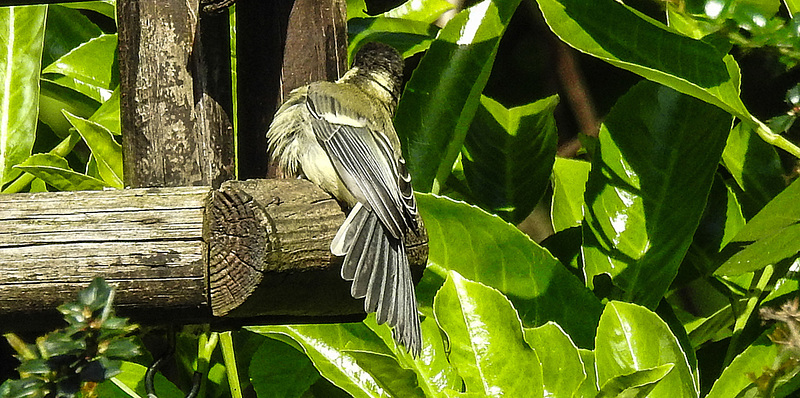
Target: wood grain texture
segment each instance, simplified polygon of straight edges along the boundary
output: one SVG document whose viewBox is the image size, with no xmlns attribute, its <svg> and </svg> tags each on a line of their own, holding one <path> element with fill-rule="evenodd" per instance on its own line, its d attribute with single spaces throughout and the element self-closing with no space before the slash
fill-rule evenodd
<svg viewBox="0 0 800 398">
<path fill-rule="evenodd" d="M 207 187 L 148 188 L 119 190 L 0 195 L 0 315 L 0 329 L 38 328 L 55 325 L 59 318 L 55 307 L 74 298 L 75 293 L 99 275 L 117 288 L 116 303 L 120 314 L 140 323 L 208 323 L 293 322 L 325 319 L 342 320 L 363 316 L 363 301 L 350 298 L 350 284 L 340 278 L 341 259 L 331 256 L 329 244 L 345 217 L 337 202 L 308 180 L 271 180 L 227 181 L 218 191 Z M 421 234 L 407 239 L 413 274 L 418 278 L 425 266 L 427 255 L 427 235 Z"/>
<path fill-rule="evenodd" d="M 202 231 L 205 200 L 209 191 L 208 187 L 187 188 L 17 194 L 0 196 L 0 256 L 3 260 L 0 281 L 0 312 L 8 328 L 26 319 L 26 326 L 37 327 L 29 320 L 40 320 L 46 324 L 57 314 L 54 309 L 97 276 L 101 276 L 118 289 L 116 302 L 120 312 L 134 315 L 147 314 L 148 320 L 155 322 L 179 316 L 184 319 L 208 316 Z"/>
<path fill-rule="evenodd" d="M 219 68 L 229 66 L 230 54 L 224 54 L 228 63 L 211 58 L 221 58 L 223 52 L 212 50 L 225 45 L 227 24 L 222 15 L 205 17 L 209 23 L 202 23 L 203 33 L 199 33 L 198 0 L 181 1 L 177 0 L 152 1 L 142 0 L 118 1 L 119 56 L 125 185 L 132 187 L 218 185 L 223 181 L 234 177 L 232 125 L 226 112 L 230 107 L 229 73 L 220 72 Z"/>
</svg>

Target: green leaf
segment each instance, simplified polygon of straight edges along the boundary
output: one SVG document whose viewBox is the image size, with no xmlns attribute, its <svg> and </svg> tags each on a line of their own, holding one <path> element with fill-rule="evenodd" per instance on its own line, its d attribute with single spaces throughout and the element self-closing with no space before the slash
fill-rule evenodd
<svg viewBox="0 0 800 398">
<path fill-rule="evenodd" d="M 684 260 L 684 264 L 688 263 L 703 276 L 710 274 L 719 266 L 721 260 L 719 254 L 723 247 L 729 243 L 745 224 L 740 205 L 735 195 L 725 183 L 718 172 L 714 178 L 705 209 L 689 249 Z"/>
<path fill-rule="evenodd" d="M 765 142 L 757 136 L 749 125 L 740 122 L 730 132 L 722 157 L 723 164 L 733 177 L 743 192 L 740 196 L 744 212 L 748 219 L 761 209 L 764 205 L 782 191 L 785 185 L 781 163 L 775 148 Z"/>
<path fill-rule="evenodd" d="M 103 181 L 76 172 L 70 169 L 66 160 L 62 157 L 51 154 L 36 154 L 31 156 L 22 163 L 14 167 L 27 172 L 43 180 L 48 184 L 61 191 L 94 190 L 102 190 L 106 185 Z"/>
<path fill-rule="evenodd" d="M 583 251 L 587 284 L 592 287 L 596 276 L 607 273 L 622 291 L 613 295 L 624 300 L 655 308 L 674 278 L 698 226 L 731 123 L 731 116 L 717 108 L 652 82 L 642 81 L 619 100 L 606 119 L 599 135 L 600 148 L 593 160 L 585 195 L 584 247 Z"/>
<path fill-rule="evenodd" d="M 552 178 L 553 194 L 551 208 L 552 221 L 555 233 L 571 227 L 579 226 L 584 218 L 583 211 L 584 193 L 589 174 L 591 163 L 579 160 L 556 157 L 554 165 Z"/>
<path fill-rule="evenodd" d="M 68 8 L 69 4 L 60 5 L 48 5 L 44 45 L 44 51 L 42 59 L 42 65 L 46 66 L 51 64 L 56 60 L 75 48 L 84 43 L 103 34 L 102 30 L 87 17 L 77 10 Z"/>
<path fill-rule="evenodd" d="M 792 16 L 794 16 L 800 13 L 800 0 L 783 0 L 784 3 Z"/>
<path fill-rule="evenodd" d="M 576 396 L 580 386 L 587 378 L 578 348 L 574 345 L 569 337 L 557 324 L 550 322 L 540 327 L 524 329 L 524 339 L 536 352 L 542 366 L 544 392 L 546 397 L 569 397 Z"/>
<path fill-rule="evenodd" d="M 121 372 L 110 380 L 105 381 L 98 386 L 96 391 L 100 397 L 147 397 L 144 386 L 144 379 L 147 369 L 146 367 L 135 363 L 123 361 L 120 368 Z M 156 373 L 154 380 L 154 386 L 159 398 L 180 398 L 185 395 L 172 383 L 159 373 Z"/>
<path fill-rule="evenodd" d="M 435 26 L 424 22 L 380 16 L 375 18 L 356 18 L 348 20 L 348 33 L 350 38 L 348 48 L 348 59 L 352 61 L 354 54 L 362 43 L 377 41 L 390 45 L 399 51 L 405 59 L 417 53 L 427 50 L 439 31 Z"/>
<path fill-rule="evenodd" d="M 528 216 L 547 188 L 557 148 L 557 134 L 553 112 L 558 102 L 558 96 L 552 96 L 527 105 L 508 109 L 486 96 L 481 96 L 481 103 L 469 128 L 462 152 L 462 160 L 465 176 L 474 196 L 483 207 L 513 224 L 518 224 Z"/>
<path fill-rule="evenodd" d="M 44 24 L 48 6 L 33 6 L 15 7 L 0 7 L 0 70 L 0 186 L 16 178 L 20 172 L 11 168 L 31 155 L 36 132 L 39 102 L 39 82 L 44 34 Z"/>
<path fill-rule="evenodd" d="M 743 247 L 743 249 L 734 254 L 715 271 L 715 275 L 727 275 L 731 276 L 754 271 L 762 268 L 767 265 L 773 265 L 782 260 L 796 255 L 800 250 L 800 203 L 797 199 L 800 195 L 800 180 L 797 180 L 788 187 L 771 201 L 742 228 L 729 245 L 734 249 Z"/>
<path fill-rule="evenodd" d="M 115 135 L 121 135 L 120 108 L 120 89 L 119 85 L 113 92 L 111 97 L 105 102 L 87 119 L 104 127 Z M 79 115 L 77 115 L 83 117 L 85 116 Z"/>
<path fill-rule="evenodd" d="M 290 343 L 301 348 L 311 360 L 322 376 L 355 397 L 370 397 L 384 395 L 408 397 L 423 396 L 419 388 L 410 390 L 405 387 L 401 390 L 393 391 L 398 385 L 396 378 L 401 377 L 407 378 L 416 377 L 411 373 L 405 372 L 396 361 L 393 367 L 372 368 L 363 366 L 352 352 L 357 351 L 373 353 L 392 357 L 392 352 L 381 339 L 362 323 L 348 324 L 273 326 L 248 327 L 249 331 L 286 341 L 287 336 Z M 402 386 L 415 385 L 416 381 L 407 380 Z"/>
<path fill-rule="evenodd" d="M 42 73 L 51 75 L 46 76 L 53 82 L 75 90 L 101 103 L 109 99 L 113 90 L 119 83 L 119 78 L 117 73 L 116 54 L 117 38 L 116 34 L 104 34 L 85 43 L 75 48 L 45 68 Z"/>
<path fill-rule="evenodd" d="M 65 110 L 75 115 L 86 118 L 90 117 L 100 106 L 98 102 L 72 89 L 60 85 L 46 79 L 40 79 L 41 88 L 39 110 L 39 120 L 48 126 L 58 137 L 63 138 L 69 135 L 69 131 L 72 127 L 62 112 Z"/>
<path fill-rule="evenodd" d="M 658 384 L 648 396 L 653 398 L 662 397 L 698 397 L 699 391 L 691 372 L 686 355 L 681 349 L 677 339 L 663 320 L 650 310 L 634 304 L 613 301 L 606 305 L 598 327 L 595 353 L 598 381 L 605 388 L 607 382 L 617 377 L 656 368 L 669 364 L 675 366 Z M 657 371 L 649 376 L 657 376 Z M 667 370 L 661 367 L 661 371 Z"/>
<path fill-rule="evenodd" d="M 668 363 L 654 368 L 637 371 L 630 374 L 616 376 L 605 383 L 596 398 L 643 398 L 648 397 L 650 393 L 658 384 L 663 378 L 667 376 L 674 367 L 672 363 Z"/>
<path fill-rule="evenodd" d="M 96 0 L 94 1 L 90 1 L 67 3 L 63 4 L 64 7 L 79 9 L 89 10 L 97 12 L 107 17 L 112 19 L 116 19 L 116 11 L 115 0 Z"/>
<path fill-rule="evenodd" d="M 550 321 L 556 322 L 564 328 L 579 347 L 592 347 L 597 323 L 602 307 L 596 297 L 573 275 L 549 253 L 512 225 L 478 208 L 446 198 L 423 194 L 416 194 L 418 205 L 429 235 L 429 251 L 428 266 L 417 288 L 418 298 L 422 307 L 429 306 L 434 295 L 447 277 L 448 271 L 454 270 L 466 278 L 485 284 L 501 291 L 512 301 L 526 327 L 535 327 Z M 578 307 L 571 303 L 581 303 Z"/>
<path fill-rule="evenodd" d="M 759 376 L 771 369 L 775 370 L 783 365 L 782 360 L 789 361 L 789 359 L 782 355 L 783 350 L 780 345 L 772 343 L 764 333 L 733 360 L 714 383 L 706 398 L 717 398 L 740 397 L 744 391 L 756 392 L 756 386 L 750 378 Z M 763 396 L 760 394 L 747 396 Z"/>
<path fill-rule="evenodd" d="M 402 141 L 409 170 L 413 176 L 415 189 L 424 192 L 437 192 L 446 180 L 460 151 L 469 125 L 477 108 L 480 96 L 488 78 L 500 40 L 519 0 L 502 1 L 483 0 L 458 14 L 442 29 L 411 76 L 397 110 L 395 124 Z"/>
<path fill-rule="evenodd" d="M 543 397 L 542 382 L 542 368 L 536 353 L 524 342 L 522 327 L 518 316 L 511 303 L 500 292 L 478 283 L 467 280 L 454 271 L 449 271 L 447 280 L 434 299 L 434 313 L 438 323 L 447 336 L 451 351 L 449 359 L 464 380 L 467 393 L 477 393 L 489 397 L 507 396 L 512 397 Z"/>
<path fill-rule="evenodd" d="M 404 3 L 391 10 L 384 13 L 383 16 L 391 18 L 399 18 L 423 22 L 430 24 L 436 21 L 444 12 L 453 8 L 452 4 L 445 0 L 409 0 Z"/>
<path fill-rule="evenodd" d="M 447 389 L 461 389 L 462 381 L 456 370 L 448 360 L 449 348 L 445 344 L 439 328 L 433 316 L 422 317 L 421 325 L 423 340 L 423 353 L 418 360 L 412 360 L 404 348 L 395 343 L 391 331 L 384 325 L 378 325 L 374 314 L 369 314 L 363 322 L 390 347 L 401 362 L 401 366 L 413 369 L 417 374 L 417 379 L 426 396 L 436 396 L 438 392 Z"/>
<path fill-rule="evenodd" d="M 547 22 L 553 32 L 569 45 L 583 52 L 648 79 L 717 106 L 756 127 L 759 135 L 766 141 L 800 157 L 800 149 L 784 138 L 773 133 L 767 126 L 751 115 L 740 99 L 740 70 L 732 56 L 724 54 L 708 43 L 679 35 L 660 23 L 614 0 L 537 0 Z"/>
<path fill-rule="evenodd" d="M 321 377 L 307 356 L 289 345 L 274 339 L 266 339 L 254 354 L 249 366 L 249 374 L 255 391 L 259 397 L 300 397 L 315 382 Z"/>
<path fill-rule="evenodd" d="M 586 377 L 581 383 L 578 390 L 573 396 L 574 398 L 589 397 L 594 397 L 599 392 L 599 388 L 597 384 L 595 365 L 595 356 L 593 351 L 582 349 L 578 349 L 581 361 L 584 367 L 584 373 Z"/>
<path fill-rule="evenodd" d="M 122 147 L 115 141 L 112 133 L 104 127 L 98 124 L 76 116 L 64 110 L 64 114 L 81 136 L 92 152 L 93 159 L 97 162 L 97 169 L 99 174 L 108 186 L 121 189 L 124 187 L 123 180 L 123 170 Z"/>
</svg>

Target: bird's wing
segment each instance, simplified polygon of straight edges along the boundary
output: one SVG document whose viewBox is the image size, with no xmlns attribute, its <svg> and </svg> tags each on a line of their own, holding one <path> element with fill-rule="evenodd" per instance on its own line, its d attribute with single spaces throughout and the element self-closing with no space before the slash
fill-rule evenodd
<svg viewBox="0 0 800 398">
<path fill-rule="evenodd" d="M 309 91 L 306 104 L 311 114 L 311 124 L 318 141 L 329 156 L 337 172 L 347 188 L 360 201 L 365 201 L 364 205 L 375 213 L 394 238 L 401 240 L 407 230 L 416 228 L 416 205 L 411 190 L 410 177 L 401 158 L 396 156 L 389 140 L 384 133 L 369 127 L 365 121 L 345 116 L 342 103 L 333 98 Z"/>
</svg>

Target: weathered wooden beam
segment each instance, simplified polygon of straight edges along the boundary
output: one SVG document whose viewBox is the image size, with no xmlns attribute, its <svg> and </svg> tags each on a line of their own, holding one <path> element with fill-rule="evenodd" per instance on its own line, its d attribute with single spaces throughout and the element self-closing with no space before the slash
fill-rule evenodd
<svg viewBox="0 0 800 398">
<path fill-rule="evenodd" d="M 118 13 L 119 55 L 125 185 L 134 187 L 210 185 L 217 186 L 223 181 L 234 178 L 234 165 L 233 134 L 226 108 L 230 108 L 230 75 L 209 73 L 224 66 L 226 62 L 211 60 L 209 55 L 224 56 L 229 70 L 230 54 L 210 50 L 226 45 L 227 31 L 214 34 L 207 29 L 226 30 L 227 23 L 200 24 L 200 18 L 215 18 L 200 15 L 198 0 L 181 1 L 177 0 L 126 0 L 117 2 Z M 228 76 L 227 83 L 212 81 L 221 76 Z"/>
<path fill-rule="evenodd" d="M 117 288 L 116 303 L 119 312 L 141 323 L 236 323 L 266 317 L 278 320 L 363 316 L 363 301 L 350 298 L 349 284 L 339 277 L 340 260 L 330 255 L 329 244 L 345 217 L 338 204 L 327 194 L 306 180 L 271 180 L 228 181 L 218 191 L 207 187 L 155 188 L 117 190 L 0 195 L 0 330 L 51 327 L 60 318 L 54 309 L 95 277 L 101 276 Z M 409 239 L 409 254 L 416 274 L 420 275 L 427 257 L 427 236 Z"/>
</svg>

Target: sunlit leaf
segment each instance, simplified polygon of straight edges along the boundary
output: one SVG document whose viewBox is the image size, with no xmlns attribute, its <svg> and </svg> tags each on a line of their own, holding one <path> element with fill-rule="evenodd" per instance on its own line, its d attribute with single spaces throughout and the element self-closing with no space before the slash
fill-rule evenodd
<svg viewBox="0 0 800 398">
<path fill-rule="evenodd" d="M 499 290 L 512 301 L 526 327 L 539 326 L 549 321 L 558 323 L 579 347 L 592 347 L 597 323 L 602 307 L 596 297 L 584 287 L 580 281 L 546 250 L 534 242 L 514 226 L 476 207 L 454 201 L 448 198 L 417 194 L 418 205 L 429 235 L 429 262 L 421 282 L 416 286 L 422 312 L 428 311 L 432 298 L 447 277 L 448 271 L 456 271 L 461 275 Z"/>
<path fill-rule="evenodd" d="M 123 171 L 122 148 L 120 144 L 115 141 L 111 132 L 104 127 L 98 124 L 76 116 L 65 111 L 64 113 L 67 118 L 84 140 L 92 152 L 93 159 L 97 162 L 97 167 L 98 173 L 106 183 L 107 185 L 118 188 L 123 188 Z"/>
<path fill-rule="evenodd" d="M 649 376 L 639 382 L 652 382 L 660 380 L 648 397 L 698 397 L 699 391 L 691 372 L 686 355 L 681 349 L 677 339 L 666 324 L 654 313 L 643 307 L 633 304 L 613 301 L 606 306 L 598 327 L 596 347 L 595 352 L 598 381 L 604 389 L 609 381 L 624 375 L 630 375 L 640 371 L 661 369 L 650 376 L 660 376 L 668 372 L 663 378 Z"/>
<path fill-rule="evenodd" d="M 768 265 L 773 265 L 782 260 L 796 255 L 800 250 L 800 184 L 800 180 L 797 180 L 788 187 L 771 201 L 742 228 L 729 245 L 733 250 L 740 247 L 744 248 L 734 254 L 714 272 L 718 275 L 736 275 L 760 269 Z"/>
<path fill-rule="evenodd" d="M 543 397 L 541 373 L 542 368 L 536 353 L 525 342 L 519 318 L 511 303 L 499 292 L 481 284 L 464 279 L 456 272 L 450 271 L 443 287 L 437 294 L 434 303 L 434 313 L 440 326 L 446 334 L 451 350 L 449 358 L 463 379 L 468 393 L 476 393 L 488 397 L 519 396 L 532 397 Z"/>
<path fill-rule="evenodd" d="M 552 221 L 555 232 L 580 225 L 584 217 L 583 212 L 584 194 L 591 164 L 585 161 L 557 157 L 554 164 L 552 177 L 553 193 L 551 209 Z"/>
<path fill-rule="evenodd" d="M 525 341 L 535 350 L 542 366 L 543 380 L 543 388 L 547 397 L 569 397 L 576 396 L 580 386 L 587 378 L 578 348 L 574 345 L 569 337 L 557 324 L 551 322 L 537 328 L 525 328 L 524 333 Z"/>
<path fill-rule="evenodd" d="M 93 190 L 103 189 L 107 185 L 102 181 L 94 178 L 74 171 L 70 169 L 65 159 L 59 156 L 51 154 L 35 154 L 20 164 L 14 167 L 27 172 L 43 180 L 48 184 L 62 191 Z"/>
<path fill-rule="evenodd" d="M 27 6 L 23 7 L 0 7 L 0 82 L 0 186 L 14 179 L 21 172 L 11 168 L 30 156 L 36 135 L 39 101 L 39 79 L 44 37 L 44 23 L 48 6 Z"/>
<path fill-rule="evenodd" d="M 606 119 L 599 134 L 599 153 L 595 154 L 585 193 L 585 220 L 583 226 L 583 253 L 587 283 L 591 288 L 597 275 L 608 274 L 620 291 L 611 296 L 654 308 L 669 287 L 688 248 L 701 217 L 731 123 L 730 115 L 715 107 L 660 85 L 645 81 L 638 84 L 619 100 Z"/>
<path fill-rule="evenodd" d="M 503 1 L 483 0 L 458 14 L 443 28 L 411 76 L 397 110 L 395 122 L 415 188 L 423 192 L 437 192 L 446 180 L 460 151 L 469 125 L 477 108 L 481 93 L 489 76 L 499 42 L 519 0 Z"/>
<path fill-rule="evenodd" d="M 735 60 L 708 43 L 683 36 L 670 30 L 662 24 L 615 0 L 536 0 L 551 30 L 569 45 L 583 52 L 603 60 L 617 67 L 631 71 L 643 77 L 717 106 L 756 127 L 759 135 L 767 142 L 800 157 L 800 148 L 773 132 L 750 113 L 740 99 L 740 70 Z"/>
<path fill-rule="evenodd" d="M 272 326 L 249 327 L 248 330 L 282 340 L 287 339 L 302 350 L 311 360 L 322 376 L 355 397 L 369 397 L 385 395 L 406 397 L 423 396 L 422 392 L 416 385 L 416 377 L 412 372 L 404 371 L 394 358 L 390 349 L 368 328 L 362 323 L 345 324 Z M 366 352 L 389 357 L 394 364 L 388 367 L 373 368 L 364 365 L 363 358 L 352 355 L 353 351 Z M 403 383 L 396 382 L 399 377 L 406 378 Z"/>
<path fill-rule="evenodd" d="M 85 43 L 75 48 L 46 67 L 42 71 L 48 79 L 56 83 L 75 90 L 101 103 L 109 99 L 113 90 L 120 81 L 116 71 L 116 55 L 117 38 L 116 34 L 104 34 Z"/>
</svg>

